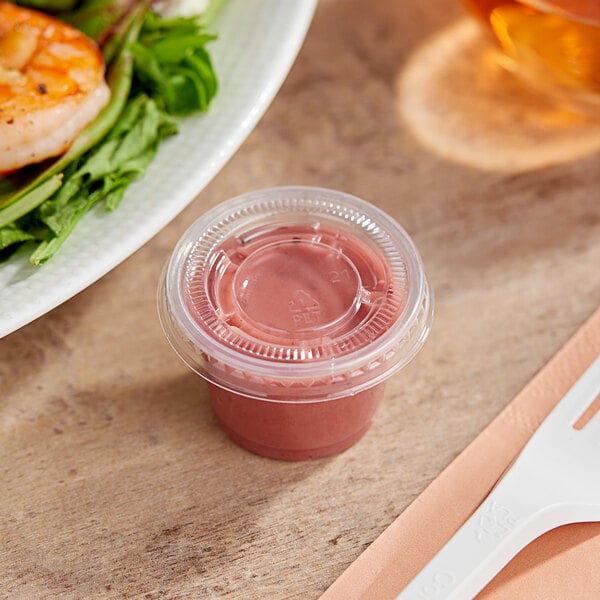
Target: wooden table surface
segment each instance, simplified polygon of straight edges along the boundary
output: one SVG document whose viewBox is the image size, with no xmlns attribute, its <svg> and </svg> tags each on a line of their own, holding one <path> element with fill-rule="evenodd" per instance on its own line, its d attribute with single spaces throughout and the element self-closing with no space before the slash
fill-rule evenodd
<svg viewBox="0 0 600 600">
<path fill-rule="evenodd" d="M 490 62 L 486 46 L 458 7 L 446 1 L 322 0 L 298 59 L 274 103 L 240 150 L 196 200 L 155 238 L 103 279 L 50 313 L 0 341 L 0 598 L 105 598 L 316 599 L 481 430 L 567 340 L 600 303 L 600 124 L 561 111 L 532 94 Z M 261 458 L 236 447 L 217 427 L 205 390 L 168 347 L 156 318 L 155 291 L 160 269 L 183 230 L 213 204 L 251 189 L 286 184 L 306 184 L 337 188 L 373 202 L 397 218 L 418 244 L 436 296 L 436 314 L 430 338 L 416 360 L 392 379 L 371 430 L 357 445 L 339 456 L 311 462 L 287 463 Z"/>
</svg>

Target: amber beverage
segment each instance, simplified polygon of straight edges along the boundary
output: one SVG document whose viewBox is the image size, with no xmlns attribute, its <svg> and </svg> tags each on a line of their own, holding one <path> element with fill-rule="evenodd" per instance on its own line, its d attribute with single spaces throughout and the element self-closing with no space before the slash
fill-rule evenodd
<svg viewBox="0 0 600 600">
<path fill-rule="evenodd" d="M 462 0 L 464 5 L 491 31 L 502 52 L 501 61 L 504 66 L 524 79 L 531 85 L 575 109 L 600 117 L 600 0 Z"/>
</svg>

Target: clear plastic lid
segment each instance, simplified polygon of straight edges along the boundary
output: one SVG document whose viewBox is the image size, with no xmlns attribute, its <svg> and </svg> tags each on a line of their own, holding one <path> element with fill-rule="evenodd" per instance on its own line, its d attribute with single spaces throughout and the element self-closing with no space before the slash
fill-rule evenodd
<svg viewBox="0 0 600 600">
<path fill-rule="evenodd" d="M 190 367 L 208 381 L 233 392 L 268 400 L 312 401 L 337 398 L 362 391 L 384 380 L 412 359 L 426 339 L 432 319 L 432 298 L 420 258 L 413 242 L 397 222 L 370 203 L 337 191 L 310 187 L 283 187 L 256 191 L 220 204 L 198 219 L 181 237 L 165 269 L 159 292 L 159 310 L 163 328 L 173 348 Z"/>
</svg>

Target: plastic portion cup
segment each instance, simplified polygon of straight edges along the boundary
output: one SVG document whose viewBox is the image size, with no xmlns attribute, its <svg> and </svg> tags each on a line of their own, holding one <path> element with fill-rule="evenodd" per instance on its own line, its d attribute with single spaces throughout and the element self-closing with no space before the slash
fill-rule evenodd
<svg viewBox="0 0 600 600">
<path fill-rule="evenodd" d="M 385 381 L 410 361 L 425 342 L 431 324 L 433 302 L 420 257 L 408 234 L 389 216 L 367 202 L 341 192 L 311 187 L 283 187 L 256 191 L 225 202 L 204 214 L 183 234 L 164 270 L 159 287 L 159 316 L 167 339 L 181 359 L 207 382 L 214 411 L 224 431 L 239 445 L 257 454 L 285 460 L 304 460 L 332 455 L 347 449 L 367 431 L 384 391 Z"/>
</svg>

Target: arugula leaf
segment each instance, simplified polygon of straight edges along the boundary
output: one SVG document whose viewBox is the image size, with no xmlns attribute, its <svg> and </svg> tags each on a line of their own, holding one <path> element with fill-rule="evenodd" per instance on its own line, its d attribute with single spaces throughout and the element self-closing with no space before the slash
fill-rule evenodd
<svg viewBox="0 0 600 600">
<path fill-rule="evenodd" d="M 209 55 L 205 49 L 205 45 L 216 37 L 203 31 L 202 18 L 188 18 L 162 19 L 154 13 L 148 12 L 138 40 L 130 46 L 134 57 L 136 76 L 141 87 L 163 104 L 167 111 L 173 114 L 182 115 L 198 111 L 205 111 L 217 91 L 218 84 L 213 66 Z"/>
<path fill-rule="evenodd" d="M 1 252 L 14 245 L 22 242 L 35 239 L 34 235 L 22 229 L 15 224 L 11 224 L 0 228 L 0 252 Z"/>
<path fill-rule="evenodd" d="M 67 182 L 51 197 L 38 207 L 35 217 L 48 228 L 52 236 L 41 244 L 31 257 L 33 265 L 38 265 L 49 259 L 59 248 L 83 215 L 96 203 L 103 199 L 108 210 L 116 210 L 127 186 L 144 172 L 154 157 L 162 139 L 177 132 L 177 126 L 173 117 L 160 110 L 155 101 L 143 95 L 130 101 L 113 130 L 99 146 L 73 164 L 65 175 Z"/>
</svg>

